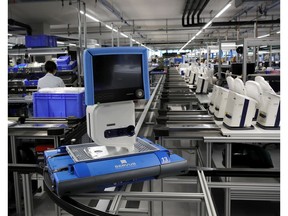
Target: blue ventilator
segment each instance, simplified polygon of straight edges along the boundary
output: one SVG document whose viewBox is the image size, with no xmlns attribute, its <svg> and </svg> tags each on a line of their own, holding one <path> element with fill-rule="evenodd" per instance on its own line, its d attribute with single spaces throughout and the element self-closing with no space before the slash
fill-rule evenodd
<svg viewBox="0 0 288 216">
<path fill-rule="evenodd" d="M 94 142 L 76 145 L 67 145 L 54 150 L 49 150 L 44 153 L 47 168 L 56 193 L 61 196 L 86 192 L 93 192 L 98 191 L 106 187 L 123 185 L 137 182 L 182 174 L 187 171 L 187 161 L 159 145 L 155 144 L 146 138 L 137 137 L 135 133 L 135 106 L 133 100 L 145 99 L 149 99 L 150 93 L 148 72 L 147 51 L 145 48 L 133 47 L 117 47 L 113 48 L 105 48 L 87 49 L 84 53 L 84 74 L 85 88 L 87 128 L 87 134 Z"/>
</svg>

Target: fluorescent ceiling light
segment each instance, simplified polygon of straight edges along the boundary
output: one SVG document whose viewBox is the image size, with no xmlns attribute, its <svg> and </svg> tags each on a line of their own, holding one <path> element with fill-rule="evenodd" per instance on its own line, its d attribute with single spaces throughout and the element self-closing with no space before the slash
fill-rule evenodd
<svg viewBox="0 0 288 216">
<path fill-rule="evenodd" d="M 86 13 L 85 15 L 87 15 L 85 16 L 97 22 L 100 22 L 98 19 Z M 80 13 L 83 14 L 84 14 L 84 12 L 80 10 Z"/>
<path fill-rule="evenodd" d="M 63 44 L 65 43 L 61 41 L 57 41 L 57 44 Z"/>
<path fill-rule="evenodd" d="M 266 45 L 262 46 L 259 47 L 261 48 L 266 48 L 268 46 Z"/>
<path fill-rule="evenodd" d="M 86 13 L 85 15 L 89 18 L 97 22 L 100 22 L 98 19 Z"/>
<path fill-rule="evenodd" d="M 123 33 L 120 33 L 123 37 L 127 38 L 129 37 L 125 34 Z"/>
<path fill-rule="evenodd" d="M 76 44 L 70 43 L 69 42 L 69 46 L 76 46 Z"/>
<path fill-rule="evenodd" d="M 223 14 L 231 5 L 231 2 L 225 6 L 215 17 L 216 18 L 217 18 Z"/>
<path fill-rule="evenodd" d="M 276 34 L 280 34 L 280 31 L 279 31 L 277 32 L 276 33 Z"/>
<path fill-rule="evenodd" d="M 8 43 L 8 46 L 14 46 L 14 44 L 12 44 Z"/>
<path fill-rule="evenodd" d="M 134 39 L 130 39 L 134 42 L 136 41 Z"/>
<path fill-rule="evenodd" d="M 112 27 L 106 24 L 105 27 L 111 30 L 112 30 Z"/>
<path fill-rule="evenodd" d="M 260 38 L 269 37 L 270 35 L 271 34 L 267 34 L 265 35 L 260 36 L 257 38 Z"/>
<path fill-rule="evenodd" d="M 204 29 L 205 29 L 210 25 L 212 24 L 212 20 L 208 22 L 203 28 Z"/>
<path fill-rule="evenodd" d="M 194 36 L 197 36 L 202 33 L 202 30 L 201 30 Z"/>
<path fill-rule="evenodd" d="M 140 45 L 140 42 L 136 41 L 136 43 Z"/>
<path fill-rule="evenodd" d="M 101 45 L 97 43 L 94 45 L 99 46 Z"/>
<path fill-rule="evenodd" d="M 12 36 L 12 34 L 8 33 L 8 36 Z"/>
</svg>

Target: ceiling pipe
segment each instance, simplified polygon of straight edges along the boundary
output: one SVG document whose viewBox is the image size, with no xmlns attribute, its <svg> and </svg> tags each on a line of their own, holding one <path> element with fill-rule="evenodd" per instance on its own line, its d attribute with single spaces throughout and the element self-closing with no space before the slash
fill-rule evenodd
<svg viewBox="0 0 288 216">
<path fill-rule="evenodd" d="M 32 35 L 32 30 L 31 26 L 17 21 L 13 19 L 8 19 L 8 25 L 14 26 L 18 26 L 22 28 L 26 29 L 27 35 Z"/>
<path fill-rule="evenodd" d="M 187 12 L 188 8 L 188 7 L 190 4 L 190 0 L 186 0 L 186 5 L 185 3 L 184 11 L 182 17 L 182 26 L 186 25 L 185 24 L 185 16 Z"/>
<path fill-rule="evenodd" d="M 210 25 L 213 26 L 237 26 L 254 25 L 255 21 L 237 21 L 233 22 L 229 21 L 231 22 L 214 22 Z M 259 25 L 276 24 L 280 24 L 280 19 L 275 19 L 277 20 L 265 20 L 257 21 L 258 26 Z M 193 25 L 191 24 L 188 26 L 183 26 L 186 27 L 202 27 L 206 25 L 208 23 L 198 23 Z"/>
<path fill-rule="evenodd" d="M 190 5 L 189 10 L 187 14 L 187 19 L 186 17 L 187 21 L 187 24 L 185 25 L 191 25 L 190 22 L 190 14 L 191 16 L 193 9 L 194 11 L 195 7 L 194 1 L 196 0 L 190 0 Z"/>
<path fill-rule="evenodd" d="M 197 22 L 199 25 L 200 21 L 200 16 L 204 9 L 206 7 L 210 0 L 206 0 L 204 4 L 202 6 L 197 15 Z"/>
<path fill-rule="evenodd" d="M 194 24 L 194 17 L 198 11 L 200 7 L 201 3 L 202 5 L 202 0 L 198 0 L 198 2 L 194 4 L 197 5 L 194 11 L 193 12 L 191 19 L 192 19 L 192 24 Z"/>
</svg>

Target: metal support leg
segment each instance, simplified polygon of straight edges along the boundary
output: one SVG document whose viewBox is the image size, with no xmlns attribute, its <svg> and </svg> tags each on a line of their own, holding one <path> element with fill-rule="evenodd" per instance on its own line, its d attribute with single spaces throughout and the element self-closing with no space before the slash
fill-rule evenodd
<svg viewBox="0 0 288 216">
<path fill-rule="evenodd" d="M 202 202 L 198 202 L 197 205 L 197 216 L 204 216 L 203 211 L 203 200 L 200 201 Z M 197 193 L 201 193 L 201 186 L 199 181 L 199 177 L 197 180 Z"/>
<path fill-rule="evenodd" d="M 55 204 L 55 208 L 56 216 L 61 216 L 61 210 L 59 206 Z"/>
<path fill-rule="evenodd" d="M 211 160 L 212 156 L 212 143 L 208 142 L 206 144 L 206 167 L 210 167 L 208 168 L 212 167 L 212 158 Z"/>
<path fill-rule="evenodd" d="M 13 172 L 14 185 L 15 195 L 15 199 L 16 211 L 17 215 L 21 215 L 21 204 L 20 189 L 19 178 L 19 174 L 17 172 Z M 16 147 L 15 136 L 10 136 L 10 138 L 12 162 L 15 164 L 17 163 L 17 158 Z"/>
<path fill-rule="evenodd" d="M 162 200 L 161 202 L 161 216 L 165 215 L 164 214 L 164 204 Z M 160 180 L 161 184 L 161 192 L 164 192 L 164 183 L 163 179 Z"/>
<path fill-rule="evenodd" d="M 59 147 L 59 141 L 58 136 L 54 136 L 53 140 L 54 142 L 54 147 L 57 148 Z"/>
<path fill-rule="evenodd" d="M 33 210 L 33 203 L 32 186 L 31 181 L 30 174 L 21 174 L 22 178 L 23 188 L 24 206 L 25 216 L 32 216 L 34 215 Z"/>
<path fill-rule="evenodd" d="M 212 167 L 212 144 L 213 143 L 210 142 L 206 143 L 206 167 Z M 211 177 L 207 177 L 207 181 L 210 182 L 211 182 Z M 210 190 L 211 192 L 211 189 Z"/>
<path fill-rule="evenodd" d="M 226 188 L 225 191 L 225 216 L 230 216 L 231 214 L 231 193 L 230 188 Z M 226 168 L 231 168 L 232 161 L 231 157 L 232 153 L 232 145 L 233 144 L 229 143 L 227 144 L 226 145 Z M 230 182 L 231 181 L 231 177 L 227 177 L 225 178 L 226 182 Z"/>
</svg>

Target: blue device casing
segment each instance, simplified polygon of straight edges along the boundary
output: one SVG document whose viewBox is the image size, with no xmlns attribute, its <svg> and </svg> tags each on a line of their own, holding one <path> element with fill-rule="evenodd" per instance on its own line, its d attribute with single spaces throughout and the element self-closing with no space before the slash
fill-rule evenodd
<svg viewBox="0 0 288 216">
<path fill-rule="evenodd" d="M 154 144 L 159 150 L 154 152 L 150 152 L 139 154 L 108 158 L 101 160 L 75 163 L 69 155 L 60 155 L 66 152 L 65 146 L 55 150 L 44 151 L 44 156 L 47 167 L 56 192 L 60 196 L 84 192 L 92 192 L 107 187 L 116 186 L 168 176 L 180 174 L 186 172 L 187 168 L 187 161 L 175 154 L 172 154 L 166 149 L 161 146 Z"/>
<path fill-rule="evenodd" d="M 150 90 L 148 64 L 148 52 L 146 48 L 142 47 L 108 47 L 106 48 L 94 48 L 86 49 L 84 52 L 83 57 L 84 73 L 85 95 L 85 99 L 86 105 L 93 105 L 95 104 L 94 97 L 94 90 L 93 63 L 93 56 L 100 55 L 132 54 L 141 54 L 142 56 L 142 71 L 144 91 L 144 98 L 149 101 L 150 95 Z"/>
</svg>

